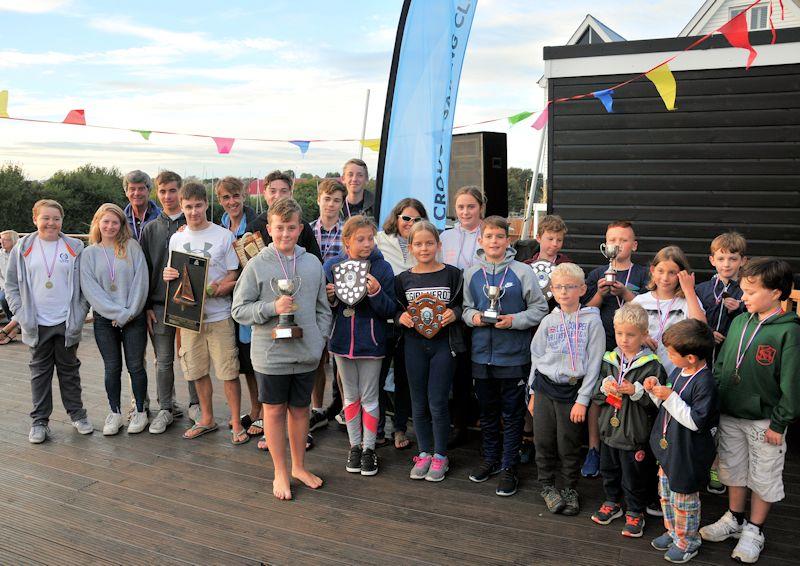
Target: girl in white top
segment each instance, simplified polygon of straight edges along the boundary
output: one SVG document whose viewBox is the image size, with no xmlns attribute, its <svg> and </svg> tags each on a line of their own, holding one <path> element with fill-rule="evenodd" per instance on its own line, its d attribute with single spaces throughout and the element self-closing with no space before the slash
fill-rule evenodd
<svg viewBox="0 0 800 566">
<path fill-rule="evenodd" d="M 473 265 L 477 258 L 476 253 L 479 248 L 478 239 L 485 207 L 484 196 L 476 186 L 466 186 L 459 189 L 455 195 L 455 209 L 458 222 L 452 229 L 447 230 L 441 234 L 441 261 L 464 270 Z"/>
<path fill-rule="evenodd" d="M 695 278 L 684 252 L 678 246 L 669 246 L 660 250 L 653 259 L 650 268 L 650 281 L 647 286 L 649 292 L 638 295 L 632 301 L 641 305 L 648 314 L 649 326 L 649 335 L 644 342 L 652 351 L 656 352 L 668 375 L 676 368 L 670 360 L 661 339 L 665 330 L 677 322 L 690 318 L 706 322 L 705 312 L 694 290 Z"/>
</svg>

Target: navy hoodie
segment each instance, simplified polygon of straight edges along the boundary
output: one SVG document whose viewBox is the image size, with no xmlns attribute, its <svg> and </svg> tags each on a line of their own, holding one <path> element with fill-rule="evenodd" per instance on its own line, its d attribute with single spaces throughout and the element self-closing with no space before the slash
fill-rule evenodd
<svg viewBox="0 0 800 566">
<path fill-rule="evenodd" d="M 393 270 L 376 247 L 369 256 L 370 266 L 370 274 L 377 279 L 381 286 L 380 292 L 373 296 L 367 296 L 354 306 L 355 316 L 347 317 L 342 314 L 347 305 L 338 300 L 332 307 L 334 318 L 329 344 L 329 349 L 331 353 L 351 358 L 377 358 L 384 357 L 386 352 L 386 321 L 395 315 L 396 308 Z M 323 266 L 327 282 L 333 283 L 332 267 L 341 262 L 352 259 L 343 252 L 340 256 L 327 260 Z"/>
</svg>

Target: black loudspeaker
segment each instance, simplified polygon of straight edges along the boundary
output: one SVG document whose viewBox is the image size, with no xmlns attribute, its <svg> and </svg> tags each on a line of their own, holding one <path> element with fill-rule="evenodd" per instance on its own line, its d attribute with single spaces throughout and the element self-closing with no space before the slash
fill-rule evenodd
<svg viewBox="0 0 800 566">
<path fill-rule="evenodd" d="M 476 185 L 486 197 L 486 216 L 496 215 L 508 217 L 507 139 L 506 133 L 488 132 L 470 133 L 453 135 L 452 139 L 449 178 L 449 192 L 448 217 L 455 218 L 455 194 L 459 188 L 469 185 Z"/>
</svg>

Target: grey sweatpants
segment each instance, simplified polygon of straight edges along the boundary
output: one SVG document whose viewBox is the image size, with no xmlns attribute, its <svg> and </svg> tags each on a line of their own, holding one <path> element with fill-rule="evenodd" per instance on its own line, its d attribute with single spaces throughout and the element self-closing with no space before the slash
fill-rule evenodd
<svg viewBox="0 0 800 566">
<path fill-rule="evenodd" d="M 176 328 L 163 324 L 164 316 L 164 305 L 153 304 L 153 307 L 157 320 L 154 324 L 151 338 L 156 358 L 156 369 L 157 399 L 161 410 L 172 410 L 175 396 L 175 383 L 174 369 Z M 189 400 L 190 405 L 199 404 L 194 382 L 188 380 Z"/>
<path fill-rule="evenodd" d="M 31 385 L 33 408 L 30 414 L 33 425 L 47 425 L 53 409 L 52 396 L 52 381 L 54 367 L 57 373 L 63 406 L 73 422 L 86 417 L 86 411 L 83 406 L 81 396 L 80 371 L 80 362 L 77 357 L 77 344 L 68 348 L 65 345 L 65 322 L 55 326 L 38 326 L 38 343 L 36 347 L 30 348 L 31 358 L 29 365 L 31 373 Z"/>
<path fill-rule="evenodd" d="M 383 358 L 373 359 L 351 359 L 335 354 L 336 364 L 342 381 L 344 410 L 349 439 L 351 447 L 363 444 L 364 449 L 374 449 L 376 440 L 379 415 L 379 376 Z"/>
</svg>

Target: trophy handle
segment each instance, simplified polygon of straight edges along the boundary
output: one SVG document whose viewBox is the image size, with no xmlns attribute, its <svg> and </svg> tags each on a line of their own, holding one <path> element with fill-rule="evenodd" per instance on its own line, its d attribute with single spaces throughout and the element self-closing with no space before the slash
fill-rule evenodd
<svg viewBox="0 0 800 566">
<path fill-rule="evenodd" d="M 297 283 L 296 287 L 294 291 L 291 296 L 294 297 L 299 291 L 302 284 L 302 278 L 298 277 L 293 278 Z"/>
<path fill-rule="evenodd" d="M 276 291 L 275 284 L 275 278 L 271 278 L 269 282 L 269 284 L 270 288 L 274 295 L 276 295 L 276 298 L 281 296 L 281 293 L 278 291 Z"/>
<path fill-rule="evenodd" d="M 502 299 L 506 291 L 506 289 L 503 285 L 501 288 L 500 286 L 500 293 L 498 297 L 498 300 Z"/>
<path fill-rule="evenodd" d="M 600 246 L 600 250 L 603 255 L 608 259 L 608 256 L 606 252 L 606 245 L 605 243 L 601 243 Z"/>
</svg>

